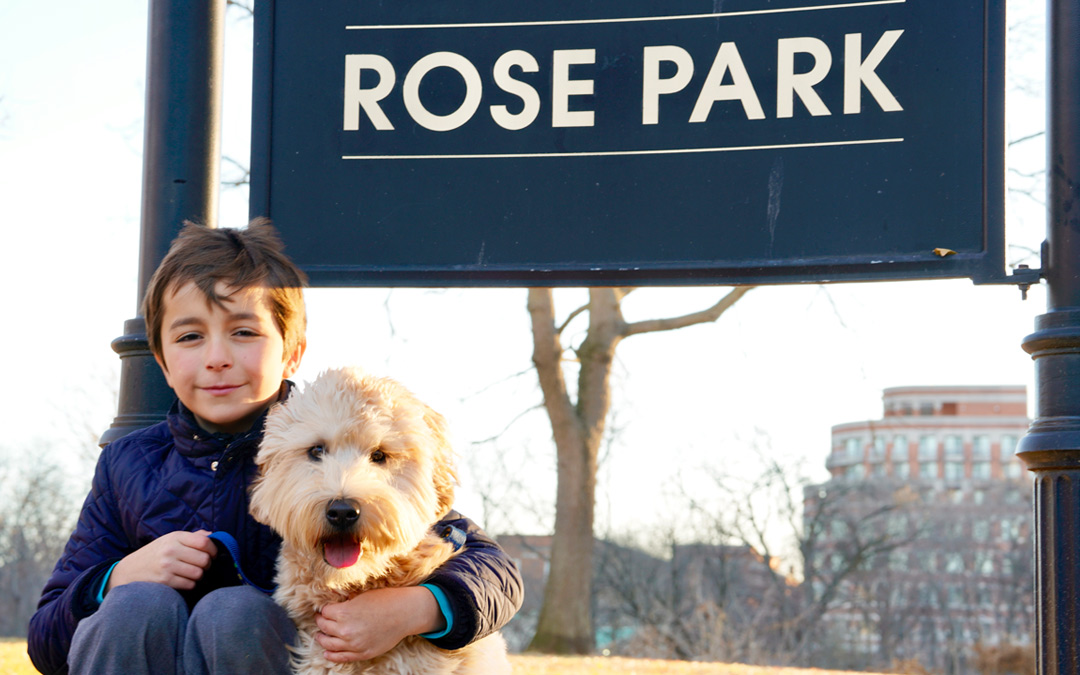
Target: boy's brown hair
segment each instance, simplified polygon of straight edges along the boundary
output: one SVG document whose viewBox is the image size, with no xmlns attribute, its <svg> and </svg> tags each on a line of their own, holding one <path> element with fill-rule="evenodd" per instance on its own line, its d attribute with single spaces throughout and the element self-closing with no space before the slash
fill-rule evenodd
<svg viewBox="0 0 1080 675">
<path fill-rule="evenodd" d="M 153 354 L 164 363 L 161 340 L 165 296 L 192 281 L 203 292 L 208 301 L 222 307 L 226 298 L 217 293 L 215 287 L 219 281 L 238 289 L 259 286 L 266 287 L 273 317 L 284 340 L 286 355 L 305 340 L 306 315 L 302 289 L 307 283 L 306 275 L 285 255 L 283 245 L 269 219 L 257 217 L 244 229 L 212 228 L 185 221 L 184 226 L 150 280 L 142 305 L 142 312 L 146 322 L 149 346 Z"/>
</svg>

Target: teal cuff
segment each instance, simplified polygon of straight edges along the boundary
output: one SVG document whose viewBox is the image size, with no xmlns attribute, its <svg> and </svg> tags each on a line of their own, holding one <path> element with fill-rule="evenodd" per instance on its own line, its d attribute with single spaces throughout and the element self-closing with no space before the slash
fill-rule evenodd
<svg viewBox="0 0 1080 675">
<path fill-rule="evenodd" d="M 429 584 L 420 584 L 420 586 L 429 590 L 433 595 L 445 620 L 446 625 L 443 631 L 421 634 L 419 636 L 428 639 L 435 639 L 440 638 L 446 635 L 451 631 L 453 624 L 453 616 L 451 612 L 449 602 L 443 590 L 435 585 Z"/>
<path fill-rule="evenodd" d="M 99 605 L 103 602 L 105 590 L 109 579 L 113 570 L 120 561 L 116 561 L 110 566 L 103 577 L 96 595 L 96 600 Z"/>
</svg>

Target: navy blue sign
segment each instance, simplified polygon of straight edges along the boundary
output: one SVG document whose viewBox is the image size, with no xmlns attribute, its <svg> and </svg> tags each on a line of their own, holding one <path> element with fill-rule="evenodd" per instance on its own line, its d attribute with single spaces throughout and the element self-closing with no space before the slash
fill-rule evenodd
<svg viewBox="0 0 1080 675">
<path fill-rule="evenodd" d="M 260 0 L 257 6 L 251 215 L 270 215 L 282 232 L 289 252 L 319 285 L 558 285 L 776 283 L 952 277 L 988 280 L 1003 277 L 1003 5 L 989 0 L 875 0 L 859 2 L 784 0 L 508 2 Z"/>
</svg>

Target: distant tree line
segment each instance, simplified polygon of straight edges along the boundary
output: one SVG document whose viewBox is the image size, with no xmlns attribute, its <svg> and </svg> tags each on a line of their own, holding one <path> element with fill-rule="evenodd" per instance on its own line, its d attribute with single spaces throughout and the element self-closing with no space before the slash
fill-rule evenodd
<svg viewBox="0 0 1080 675">
<path fill-rule="evenodd" d="M 35 609 L 42 590 L 73 528 L 78 509 L 60 468 L 38 457 L 21 461 L 8 460 L 0 465 L 0 636 L 25 638 L 29 620 Z"/>
</svg>

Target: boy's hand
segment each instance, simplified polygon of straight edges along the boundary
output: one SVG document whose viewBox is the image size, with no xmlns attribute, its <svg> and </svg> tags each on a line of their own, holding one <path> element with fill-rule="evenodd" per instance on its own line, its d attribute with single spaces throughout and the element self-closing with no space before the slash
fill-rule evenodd
<svg viewBox="0 0 1080 675">
<path fill-rule="evenodd" d="M 345 602 L 327 604 L 315 618 L 319 631 L 315 633 L 315 639 L 325 651 L 324 657 L 331 662 L 342 663 L 375 658 L 391 649 L 407 636 L 437 631 L 445 628 L 445 621 L 432 593 L 423 587 L 404 587 L 379 589 L 363 593 Z"/>
<path fill-rule="evenodd" d="M 107 590 L 121 585 L 138 581 L 144 581 L 160 583 L 178 590 L 191 590 L 217 554 L 217 548 L 205 529 L 194 532 L 172 532 L 162 536 L 125 557 L 114 567 L 107 584 Z"/>
</svg>

